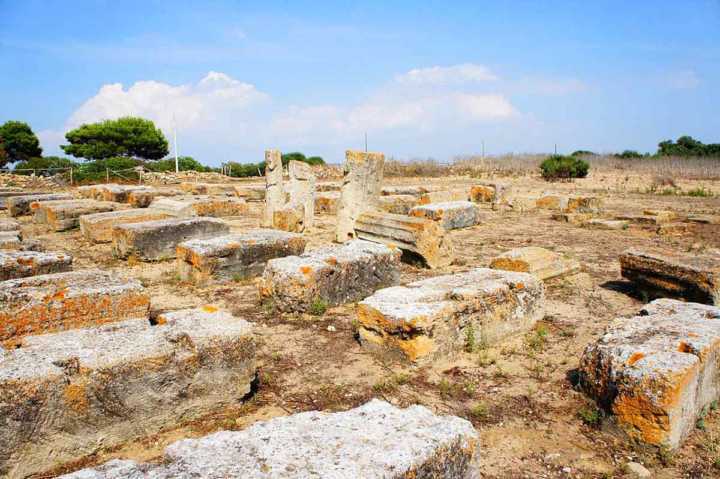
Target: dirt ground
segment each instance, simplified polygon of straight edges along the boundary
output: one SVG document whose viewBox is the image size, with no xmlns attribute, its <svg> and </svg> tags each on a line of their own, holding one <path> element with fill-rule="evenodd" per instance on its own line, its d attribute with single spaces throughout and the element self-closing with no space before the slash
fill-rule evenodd
<svg viewBox="0 0 720 479">
<path fill-rule="evenodd" d="M 595 404 L 573 388 L 572 374 L 586 345 L 597 339 L 614 318 L 636 314 L 643 304 L 642 297 L 620 278 L 618 255 L 628 247 L 667 246 L 687 252 L 720 247 L 720 225 L 696 225 L 688 234 L 667 237 L 633 226 L 626 230 L 610 231 L 591 230 L 552 220 L 550 212 L 497 213 L 485 208 L 483 223 L 474 227 L 451 232 L 458 258 L 447 268 L 431 270 L 402 265 L 402 283 L 487 265 L 493 257 L 511 248 L 532 245 L 548 248 L 579 260 L 584 265 L 581 274 L 547 282 L 546 316 L 530 334 L 420 367 L 381 361 L 364 350 L 355 338 L 354 305 L 332 308 L 320 316 L 279 314 L 259 304 L 254 282 L 214 281 L 200 287 L 178 281 L 173 262 L 131 264 L 113 259 L 108 245 L 91 245 L 77 231 L 51 234 L 23 218 L 25 235 L 42 239 L 48 250 L 63 250 L 75 256 L 74 268 L 99 267 L 140 279 L 152 295 L 154 310 L 177 309 L 211 303 L 225 308 L 255 324 L 259 351 L 259 384 L 256 393 L 244 403 L 189 424 L 169 425 L 167 430 L 142 441 L 103 451 L 55 472 L 61 472 L 119 457 L 146 461 L 160 457 L 166 445 L 181 438 L 202 436 L 221 429 L 242 429 L 256 421 L 307 410 L 344 411 L 377 396 L 399 406 L 423 404 L 437 413 L 463 416 L 474 423 L 481 437 L 482 478 L 558 477 L 629 477 L 624 466 L 629 461 L 641 462 L 659 478 L 720 477 L 720 412 L 711 412 L 679 451 L 649 450 L 633 444 L 616 432 L 611 419 L 598 414 Z M 720 213 L 720 182 L 680 182 L 684 191 L 701 186 L 716 193 L 715 197 L 670 196 L 649 187 L 651 180 L 637 175 L 607 175 L 566 183 L 547 183 L 537 178 L 504 179 L 521 192 L 536 196 L 545 191 L 600 195 L 608 216 L 620 213 L 641 213 L 645 208 L 668 209 L 684 213 Z M 316 227 L 306 233 L 309 249 L 332 242 L 335 217 L 319 215 Z M 440 185 L 448 189 L 467 187 L 476 181 L 469 178 L 404 178 L 387 180 L 386 184 Z M 229 219 L 235 231 L 258 226 L 262 203 L 252 203 L 249 216 Z"/>
</svg>

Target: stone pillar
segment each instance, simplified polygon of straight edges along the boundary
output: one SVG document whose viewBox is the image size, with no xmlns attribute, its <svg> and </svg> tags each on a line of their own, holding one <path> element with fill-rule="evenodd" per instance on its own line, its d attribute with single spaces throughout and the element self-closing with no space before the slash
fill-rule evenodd
<svg viewBox="0 0 720 479">
<path fill-rule="evenodd" d="M 337 220 L 336 241 L 341 243 L 355 237 L 354 228 L 356 219 L 364 212 L 376 209 L 381 192 L 384 166 L 384 155 L 380 153 L 371 153 L 348 150 L 346 154 L 346 160 L 344 168 L 344 177 L 341 189 L 341 196 Z"/>
<path fill-rule="evenodd" d="M 289 191 L 290 201 L 291 205 L 302 205 L 304 208 L 304 224 L 305 228 L 313 226 L 314 218 L 315 194 L 315 185 L 316 179 L 311 167 L 306 163 L 298 161 L 289 161 L 289 178 L 290 176 Z"/>
<path fill-rule="evenodd" d="M 272 227 L 274 211 L 284 206 L 285 202 L 285 194 L 283 186 L 283 171 L 280 150 L 265 150 L 265 161 L 266 165 L 265 172 L 266 185 L 265 206 L 262 222 L 262 227 Z"/>
</svg>

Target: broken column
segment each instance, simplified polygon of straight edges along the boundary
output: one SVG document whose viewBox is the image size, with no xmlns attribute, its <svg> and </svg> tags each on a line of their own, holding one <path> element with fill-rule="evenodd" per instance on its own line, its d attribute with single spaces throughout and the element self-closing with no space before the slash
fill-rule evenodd
<svg viewBox="0 0 720 479">
<path fill-rule="evenodd" d="M 446 355 L 450 355 L 478 345 L 491 345 L 511 335 L 530 330 L 544 314 L 544 287 L 541 281 L 530 274 L 500 271 L 484 268 L 478 268 L 468 272 L 435 277 L 411 283 L 405 286 L 397 286 L 379 290 L 358 304 L 359 335 L 362 345 L 380 354 L 415 362 L 431 360 Z"/>
<path fill-rule="evenodd" d="M 580 271 L 580 264 L 576 261 L 565 257 L 552 251 L 538 247 L 524 247 L 514 249 L 506 252 L 493 259 L 490 265 L 490 268 L 501 270 L 529 273 L 543 280 L 574 274 Z"/>
<path fill-rule="evenodd" d="M 175 257 L 177 244 L 193 239 L 205 239 L 229 233 L 229 227 L 224 221 L 214 218 L 199 218 L 183 218 L 160 220 L 118 225 L 113 228 L 112 250 L 115 256 L 123 259 L 132 256 L 138 259 L 149 261 L 168 259 Z"/>
<path fill-rule="evenodd" d="M 619 425 L 632 438 L 656 446 L 676 449 L 696 426 L 698 420 L 712 403 L 720 399 L 720 373 L 717 368 L 720 363 L 720 308 L 710 306 L 667 299 L 660 299 L 647 304 L 639 316 L 618 319 L 597 342 L 587 346 L 580 362 L 580 384 L 589 395 L 597 400 L 600 406 L 613 414 Z"/>
<path fill-rule="evenodd" d="M 353 240 L 345 244 L 321 248 L 296 256 L 290 256 L 269 260 L 259 284 L 259 290 L 261 298 L 272 300 L 275 307 L 281 311 L 291 311 L 304 312 L 310 310 L 314 303 L 333 306 L 361 299 L 371 294 L 377 289 L 397 284 L 399 280 L 400 251 L 380 244 L 358 240 Z"/>
<path fill-rule="evenodd" d="M 80 230 L 83 236 L 88 240 L 95 243 L 104 243 L 112 241 L 112 231 L 115 226 L 122 224 L 126 224 L 165 219 L 169 218 L 172 216 L 159 210 L 145 208 L 143 209 L 130 209 L 85 215 L 81 216 L 79 220 Z"/>
<path fill-rule="evenodd" d="M 283 170 L 280 150 L 265 150 L 265 178 L 266 182 L 265 207 L 261 225 L 264 227 L 269 228 L 273 226 L 274 211 L 285 205 L 286 199 L 283 184 Z"/>
<path fill-rule="evenodd" d="M 40 194 L 16 196 L 7 199 L 7 207 L 9 216 L 14 217 L 22 216 L 31 214 L 30 203 L 37 201 L 64 200 L 70 200 L 74 198 L 71 195 L 66 193 L 57 193 L 53 194 Z"/>
<path fill-rule="evenodd" d="M 136 280 L 126 280 L 108 272 L 97 270 L 80 270 L 67 272 L 40 275 L 0 282 L 0 341 L 15 339 L 32 334 L 40 334 L 147 316 L 149 308 L 149 298 L 141 284 Z"/>
<path fill-rule="evenodd" d="M 376 209 L 382 186 L 384 163 L 384 155 L 380 153 L 371 153 L 348 150 L 346 154 L 343 183 L 341 189 L 341 197 L 337 218 L 336 241 L 341 243 L 355 237 L 355 222 L 362 213 Z"/>
<path fill-rule="evenodd" d="M 239 405 L 249 393 L 256 373 L 255 348 L 249 323 L 209 305 L 198 309 L 175 311 L 159 315 L 152 326 L 146 317 L 107 325 L 24 338 L 19 348 L 6 351 L 0 362 L 0 411 L 4 420 L 0 433 L 0 474 L 4 477 L 26 477 L 38 475 L 95 454 L 99 447 L 108 448 L 134 442 L 168 429 L 181 426 L 224 408 Z"/>
<path fill-rule="evenodd" d="M 379 212 L 367 212 L 360 215 L 355 222 L 355 234 L 357 238 L 380 243 L 401 249 L 403 253 L 403 260 L 410 262 L 418 261 L 431 268 L 435 268 L 449 265 L 454 259 L 454 253 L 452 241 L 444 228 L 434 221 L 422 218 Z"/>
<path fill-rule="evenodd" d="M 681 298 L 702 303 L 720 305 L 720 256 L 709 254 L 686 254 L 675 251 L 655 249 L 643 250 L 630 249 L 620 256 L 621 275 L 625 278 L 633 282 L 652 296 L 667 296 Z"/>
<path fill-rule="evenodd" d="M 293 160 L 289 162 L 289 176 L 290 180 L 288 185 L 289 201 L 291 205 L 303 205 L 304 227 L 308 228 L 313 226 L 314 220 L 315 192 L 315 175 L 310 165 L 303 162 Z"/>
<path fill-rule="evenodd" d="M 439 416 L 423 406 L 415 405 L 402 410 L 376 398 L 364 405 L 348 411 L 334 413 L 310 411 L 257 423 L 242 431 L 223 431 L 202 438 L 179 441 L 166 448 L 163 460 L 157 463 L 139 464 L 132 461 L 113 460 L 102 466 L 68 475 L 65 479 L 109 479 L 123 477 L 213 477 L 255 479 L 275 477 L 360 478 L 422 478 L 467 479 L 476 474 L 480 455 L 478 434 L 469 421 L 451 416 Z"/>
<path fill-rule="evenodd" d="M 46 274 L 70 271 L 72 267 L 72 256 L 61 252 L 46 252 L 48 253 L 29 251 L 0 251 L 0 281 L 24 277 Z"/>
<path fill-rule="evenodd" d="M 177 263 L 178 273 L 183 280 L 197 282 L 201 282 L 212 277 L 227 279 L 247 279 L 262 274 L 269 259 L 302 254 L 305 248 L 305 239 L 300 235 L 269 229 L 255 229 L 243 233 L 227 235 L 208 239 L 197 239 L 180 243 L 177 247 Z"/>
<path fill-rule="evenodd" d="M 55 231 L 63 231 L 75 228 L 79 226 L 79 217 L 88 214 L 112 211 L 124 208 L 124 205 L 117 203 L 83 199 L 85 200 L 58 200 L 34 202 L 30 204 L 34 214 L 33 222 L 46 225 Z"/>
<path fill-rule="evenodd" d="M 475 203 L 467 201 L 453 201 L 449 202 L 433 203 L 414 207 L 409 211 L 409 215 L 414 217 L 425 218 L 438 222 L 445 230 L 450 230 L 474 226 L 480 223 L 481 217 L 480 211 L 478 207 Z"/>
</svg>

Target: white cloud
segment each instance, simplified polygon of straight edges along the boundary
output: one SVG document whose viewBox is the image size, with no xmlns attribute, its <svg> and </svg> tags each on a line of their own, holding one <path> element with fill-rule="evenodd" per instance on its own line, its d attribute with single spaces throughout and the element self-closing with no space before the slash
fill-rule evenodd
<svg viewBox="0 0 720 479">
<path fill-rule="evenodd" d="M 430 84 L 446 84 L 476 82 L 484 82 L 497 80 L 497 77 L 488 70 L 485 66 L 467 63 L 448 67 L 436 66 L 424 68 L 413 69 L 395 78 L 396 82 L 403 84 L 429 85 Z"/>
</svg>

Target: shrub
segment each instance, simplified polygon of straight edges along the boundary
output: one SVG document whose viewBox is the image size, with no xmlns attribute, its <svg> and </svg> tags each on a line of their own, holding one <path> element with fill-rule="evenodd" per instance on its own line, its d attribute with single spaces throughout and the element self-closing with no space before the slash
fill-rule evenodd
<svg viewBox="0 0 720 479">
<path fill-rule="evenodd" d="M 192 157 L 186 156 L 178 157 L 178 166 L 180 171 L 189 171 L 208 172 L 213 171 L 213 168 L 203 165 Z M 159 172 L 175 172 L 175 159 L 171 157 L 156 161 L 145 162 L 144 166 L 148 171 Z"/>
<path fill-rule="evenodd" d="M 79 165 L 70 159 L 54 156 L 46 156 L 44 157 L 39 157 L 31 158 L 25 161 L 18 162 L 14 167 L 15 170 L 33 169 L 34 170 L 47 170 L 55 168 L 66 168 L 71 167 L 78 168 Z M 45 174 L 53 174 L 53 171 L 36 171 L 36 175 Z M 31 175 L 33 171 L 17 171 L 17 174 Z"/>
<path fill-rule="evenodd" d="M 627 159 L 642 158 L 649 155 L 644 155 L 636 151 L 632 150 L 625 150 L 621 153 L 613 155 L 618 158 Z"/>
<path fill-rule="evenodd" d="M 325 314 L 329 306 L 327 302 L 320 298 L 316 298 L 310 306 L 310 314 L 317 316 L 321 316 Z"/>
<path fill-rule="evenodd" d="M 109 168 L 111 177 L 119 177 L 115 172 L 122 172 L 120 178 L 129 179 L 137 179 L 137 174 L 129 170 L 141 165 L 140 161 L 133 158 L 123 157 L 114 157 L 105 159 L 85 162 L 79 165 L 74 172 L 74 178 L 79 182 L 92 182 L 105 181 L 107 172 Z"/>
<path fill-rule="evenodd" d="M 588 162 L 572 156 L 552 155 L 542 162 L 540 166 L 542 177 L 548 181 L 569 179 L 576 178 L 583 178 L 587 176 L 589 168 Z"/>
<path fill-rule="evenodd" d="M 285 168 L 289 163 L 291 161 L 298 161 L 307 163 L 311 165 L 324 165 L 325 163 L 323 159 L 318 156 L 314 156 L 307 158 L 303 153 L 299 152 L 293 152 L 289 153 L 283 154 L 281 158 L 282 164 Z"/>
<path fill-rule="evenodd" d="M 234 162 L 228 163 L 229 171 L 229 176 L 234 177 L 253 177 L 260 176 L 264 175 L 266 165 L 264 161 L 256 164 L 254 163 L 243 164 Z"/>
<path fill-rule="evenodd" d="M 573 156 L 596 156 L 596 153 L 593 152 L 588 150 L 576 150 L 570 155 Z"/>
</svg>

